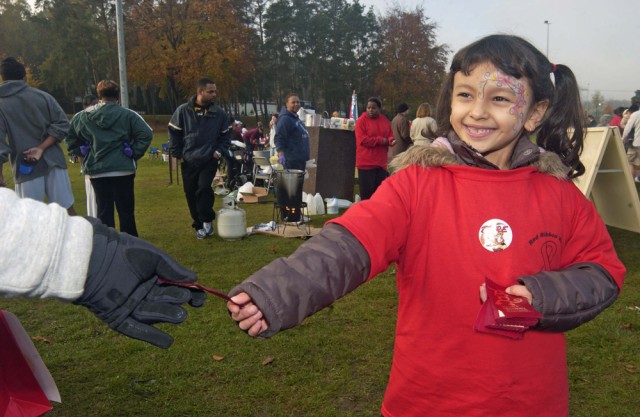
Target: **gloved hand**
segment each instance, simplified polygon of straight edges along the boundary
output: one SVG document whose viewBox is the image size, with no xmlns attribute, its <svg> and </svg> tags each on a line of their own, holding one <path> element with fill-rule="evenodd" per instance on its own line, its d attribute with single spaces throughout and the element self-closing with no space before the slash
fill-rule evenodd
<svg viewBox="0 0 640 417">
<path fill-rule="evenodd" d="M 79 151 L 81 156 L 85 156 L 89 153 L 90 149 L 90 144 L 80 145 Z"/>
<path fill-rule="evenodd" d="M 123 153 L 128 157 L 131 158 L 133 157 L 133 151 L 129 143 L 125 142 L 124 145 Z"/>
<path fill-rule="evenodd" d="M 93 248 L 84 293 L 73 303 L 85 306 L 113 329 L 129 337 L 141 340 L 162 348 L 168 348 L 173 342 L 173 338 L 164 332 L 151 325 L 161 322 L 178 324 L 184 321 L 189 313 L 180 305 L 187 303 L 195 307 L 203 306 L 206 297 L 205 293 L 199 290 L 158 283 L 158 277 L 179 282 L 195 282 L 196 274 L 180 265 L 167 254 L 142 240 L 114 230 L 100 223 L 98 219 L 86 218 L 93 224 L 94 230 Z"/>
<path fill-rule="evenodd" d="M 284 166 L 285 162 L 285 158 L 284 155 L 279 155 L 278 158 L 278 163 Z"/>
</svg>

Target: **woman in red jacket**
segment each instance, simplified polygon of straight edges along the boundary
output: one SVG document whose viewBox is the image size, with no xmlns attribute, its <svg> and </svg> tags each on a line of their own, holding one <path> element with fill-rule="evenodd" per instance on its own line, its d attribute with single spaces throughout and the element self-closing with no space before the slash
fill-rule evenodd
<svg viewBox="0 0 640 417">
<path fill-rule="evenodd" d="M 368 99 L 366 112 L 357 119 L 355 132 L 356 138 L 356 165 L 358 172 L 361 200 L 369 199 L 388 174 L 387 169 L 387 149 L 395 144 L 390 122 L 380 111 L 382 102 L 377 98 L 373 97 Z"/>
</svg>

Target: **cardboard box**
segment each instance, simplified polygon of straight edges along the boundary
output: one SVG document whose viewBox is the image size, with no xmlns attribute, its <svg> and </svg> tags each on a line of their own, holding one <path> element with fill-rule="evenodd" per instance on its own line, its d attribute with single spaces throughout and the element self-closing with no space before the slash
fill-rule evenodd
<svg viewBox="0 0 640 417">
<path fill-rule="evenodd" d="M 268 201 L 269 194 L 268 190 L 263 187 L 253 187 L 252 193 L 242 193 L 242 198 L 244 203 L 259 203 Z"/>
</svg>

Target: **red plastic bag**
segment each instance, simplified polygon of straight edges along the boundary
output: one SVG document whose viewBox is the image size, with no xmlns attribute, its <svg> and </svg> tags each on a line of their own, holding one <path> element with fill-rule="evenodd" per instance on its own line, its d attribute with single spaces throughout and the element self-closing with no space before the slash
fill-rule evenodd
<svg viewBox="0 0 640 417">
<path fill-rule="evenodd" d="M 43 415 L 52 409 L 49 399 L 59 402 L 60 398 L 52 378 L 38 354 L 29 337 L 23 329 L 15 315 L 6 311 L 0 310 L 0 417 L 34 417 Z"/>
</svg>

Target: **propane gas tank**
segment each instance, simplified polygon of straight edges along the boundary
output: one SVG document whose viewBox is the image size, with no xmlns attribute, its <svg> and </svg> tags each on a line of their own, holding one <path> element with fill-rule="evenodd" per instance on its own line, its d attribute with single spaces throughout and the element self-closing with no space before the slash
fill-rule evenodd
<svg viewBox="0 0 640 417">
<path fill-rule="evenodd" d="M 234 199 L 230 199 L 228 200 L 223 200 L 223 208 L 218 211 L 217 218 L 217 230 L 220 237 L 226 240 L 238 240 L 243 238 L 246 234 L 246 215 L 245 211 L 237 206 Z"/>
</svg>

